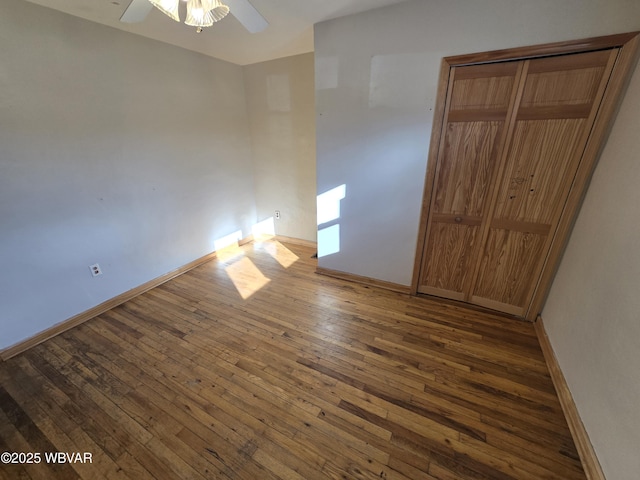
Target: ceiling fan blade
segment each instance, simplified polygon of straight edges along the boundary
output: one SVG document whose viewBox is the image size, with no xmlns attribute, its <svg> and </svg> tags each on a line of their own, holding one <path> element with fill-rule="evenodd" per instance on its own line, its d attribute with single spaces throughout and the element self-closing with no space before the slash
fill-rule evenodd
<svg viewBox="0 0 640 480">
<path fill-rule="evenodd" d="M 142 22 L 147 16 L 153 7 L 153 5 L 147 0 L 131 0 L 131 2 L 120 18 L 120 21 L 126 23 L 135 23 Z"/>
<path fill-rule="evenodd" d="M 262 31 L 268 26 L 268 22 L 266 20 L 255 8 L 248 0 L 226 0 L 226 4 L 230 7 L 230 11 L 247 30 L 251 33 L 257 33 Z"/>
</svg>

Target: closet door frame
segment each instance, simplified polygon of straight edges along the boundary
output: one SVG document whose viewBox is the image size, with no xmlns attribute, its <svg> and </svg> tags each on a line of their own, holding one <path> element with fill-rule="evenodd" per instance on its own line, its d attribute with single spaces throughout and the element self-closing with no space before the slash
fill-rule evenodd
<svg viewBox="0 0 640 480">
<path fill-rule="evenodd" d="M 532 299 L 523 318 L 533 322 L 539 314 L 544 304 L 590 180 L 638 58 L 640 43 L 640 31 L 620 34 L 572 41 L 558 42 L 532 46 L 447 57 L 442 59 L 431 137 L 421 211 L 411 291 L 414 296 L 418 294 L 419 280 L 424 251 L 428 235 L 430 209 L 436 175 L 438 156 L 445 120 L 447 95 L 452 67 L 507 61 L 520 60 L 585 52 L 613 48 L 620 48 L 610 79 L 584 150 L 577 174 L 572 185 L 563 211 L 544 262 L 543 270 L 536 283 Z"/>
</svg>

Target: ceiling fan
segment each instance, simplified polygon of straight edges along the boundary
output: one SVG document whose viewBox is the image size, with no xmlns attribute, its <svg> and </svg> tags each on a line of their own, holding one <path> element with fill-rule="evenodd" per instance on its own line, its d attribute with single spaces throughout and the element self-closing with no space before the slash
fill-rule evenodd
<svg viewBox="0 0 640 480">
<path fill-rule="evenodd" d="M 269 24 L 248 0 L 224 0 L 224 4 L 221 0 L 186 0 L 187 4 L 187 18 L 186 23 L 197 27 L 197 32 L 202 31 L 202 26 L 209 26 L 214 22 L 222 19 L 228 13 L 233 14 L 240 23 L 251 33 L 257 33 L 265 29 Z M 178 0 L 132 0 L 120 19 L 121 22 L 130 23 L 142 22 L 154 6 L 176 21 L 180 21 L 178 10 Z M 210 23 L 204 24 L 200 18 L 204 17 L 211 18 Z M 210 6 L 212 10 L 207 10 Z"/>
</svg>

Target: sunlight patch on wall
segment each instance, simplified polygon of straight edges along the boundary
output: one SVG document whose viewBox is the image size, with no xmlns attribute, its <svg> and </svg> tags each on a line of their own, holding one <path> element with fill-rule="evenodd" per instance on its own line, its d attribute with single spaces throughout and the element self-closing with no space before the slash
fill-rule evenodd
<svg viewBox="0 0 640 480">
<path fill-rule="evenodd" d="M 244 254 L 239 246 L 239 242 L 242 238 L 242 233 L 239 229 L 238 231 L 218 239 L 214 241 L 214 250 L 218 259 L 222 261 L 228 261 L 233 258 Z"/>
<path fill-rule="evenodd" d="M 346 197 L 346 185 L 343 184 L 317 196 L 317 226 L 340 218 L 340 201 Z"/>
<path fill-rule="evenodd" d="M 322 257 L 340 252 L 340 225 L 337 224 L 318 231 L 318 258 Z"/>
<path fill-rule="evenodd" d="M 341 202 L 346 196 L 346 184 L 343 184 L 317 196 L 317 223 L 319 227 L 326 224 L 339 220 L 341 215 Z M 338 222 L 323 228 L 319 228 L 317 241 L 318 245 L 318 258 L 340 252 L 340 227 Z"/>
<path fill-rule="evenodd" d="M 266 219 L 253 225 L 252 230 L 252 234 L 255 241 L 259 241 L 271 238 L 275 235 L 275 225 L 273 216 Z"/>
<path fill-rule="evenodd" d="M 318 226 L 324 225 L 331 222 L 335 222 L 340 219 L 340 201 L 347 197 L 347 187 L 344 183 L 317 196 L 318 222 Z M 318 230 L 318 258 L 340 252 L 340 224 L 336 223 L 319 229 Z"/>
<path fill-rule="evenodd" d="M 242 234 L 241 229 L 237 231 L 232 233 L 228 235 L 218 239 L 214 241 L 214 246 L 216 251 L 220 250 L 233 245 L 237 245 L 242 238 Z"/>
<path fill-rule="evenodd" d="M 242 298 L 246 300 L 270 282 L 270 281 L 249 258 L 243 257 L 225 268 L 226 273 L 232 281 Z"/>
</svg>

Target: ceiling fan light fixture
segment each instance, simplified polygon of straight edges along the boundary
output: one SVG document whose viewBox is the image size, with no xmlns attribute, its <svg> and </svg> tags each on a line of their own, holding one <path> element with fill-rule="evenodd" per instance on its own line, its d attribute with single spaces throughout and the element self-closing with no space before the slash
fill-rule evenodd
<svg viewBox="0 0 640 480">
<path fill-rule="evenodd" d="M 250 0 L 233 0 L 232 9 L 224 3 L 227 0 L 130 0 L 129 4 L 120 17 L 120 21 L 126 23 L 135 23 L 142 22 L 153 8 L 155 7 L 174 20 L 180 22 L 180 11 L 189 10 L 187 23 L 201 29 L 223 19 L 230 13 L 240 22 L 248 32 L 255 33 L 263 31 L 268 25 L 267 21 L 252 5 Z M 180 2 L 188 3 L 186 9 Z"/>
<path fill-rule="evenodd" d="M 205 10 L 210 11 L 214 22 L 221 20 L 226 17 L 230 10 L 228 6 L 223 3 L 222 0 L 202 0 L 202 5 Z"/>
<path fill-rule="evenodd" d="M 207 27 L 213 25 L 214 21 L 215 21 L 210 10 L 206 9 L 204 4 L 208 2 L 201 0 L 188 0 L 187 5 L 187 14 L 184 24 L 197 27 Z"/>
<path fill-rule="evenodd" d="M 179 10 L 179 0 L 149 0 L 151 4 L 168 16 L 174 20 L 180 23 Z"/>
</svg>

